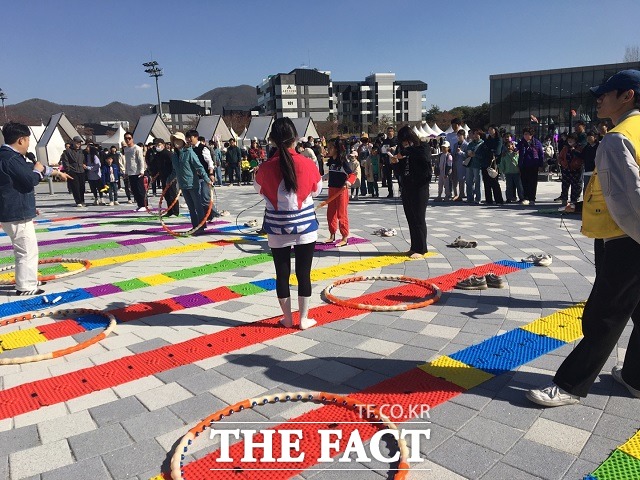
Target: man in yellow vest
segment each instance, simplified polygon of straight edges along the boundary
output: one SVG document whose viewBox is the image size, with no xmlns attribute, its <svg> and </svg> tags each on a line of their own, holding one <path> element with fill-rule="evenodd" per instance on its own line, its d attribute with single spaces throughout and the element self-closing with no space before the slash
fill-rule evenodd
<svg viewBox="0 0 640 480">
<path fill-rule="evenodd" d="M 528 391 L 527 398 L 540 405 L 551 407 L 578 403 L 581 397 L 585 397 L 617 343 L 630 317 L 635 325 L 630 337 L 623 366 L 614 366 L 611 373 L 614 379 L 626 387 L 633 396 L 640 398 L 640 119 L 640 70 L 626 70 L 616 73 L 600 86 L 590 88 L 597 99 L 598 118 L 609 118 L 615 126 L 604 137 L 596 153 L 596 167 L 584 195 L 582 234 L 595 239 L 596 278 L 582 317 L 582 326 L 584 337 L 559 368 L 551 385 Z"/>
</svg>

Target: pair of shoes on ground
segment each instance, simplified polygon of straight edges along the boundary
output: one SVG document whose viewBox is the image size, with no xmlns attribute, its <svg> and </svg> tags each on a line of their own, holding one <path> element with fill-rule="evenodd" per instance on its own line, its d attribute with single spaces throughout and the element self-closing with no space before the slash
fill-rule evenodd
<svg viewBox="0 0 640 480">
<path fill-rule="evenodd" d="M 458 236 L 455 240 L 448 245 L 446 246 L 453 248 L 476 248 L 478 243 L 476 240 L 464 239 L 460 236 Z"/>
<path fill-rule="evenodd" d="M 575 404 L 579 403 L 581 397 L 568 393 L 555 384 L 552 383 L 545 387 L 530 390 L 526 393 L 526 397 L 531 401 L 539 405 L 547 407 L 554 407 Z M 613 366 L 611 373 L 613 379 L 625 387 L 626 387 L 630 394 L 636 398 L 640 398 L 640 390 L 633 387 L 626 383 L 622 377 L 622 366 Z"/>
<path fill-rule="evenodd" d="M 385 228 L 381 228 L 373 232 L 376 236 L 377 235 L 388 237 L 395 236 L 397 235 L 397 231 L 393 228 L 389 229 Z"/>
<path fill-rule="evenodd" d="M 335 237 L 331 236 L 323 243 L 328 244 L 333 244 L 337 247 L 347 246 L 348 244 L 348 237 L 343 237 L 338 241 L 336 243 Z"/>
<path fill-rule="evenodd" d="M 473 275 L 456 283 L 455 288 L 466 290 L 484 290 L 488 288 L 504 288 L 504 278 L 497 275 L 492 272 L 490 272 L 483 276 L 479 276 Z"/>
<path fill-rule="evenodd" d="M 41 286 L 46 285 L 47 282 L 43 281 L 39 281 L 37 282 L 37 286 L 35 289 L 23 291 L 19 290 L 16 289 L 16 293 L 15 291 L 16 296 L 29 296 L 40 295 L 46 292 L 42 289 L 36 288 Z"/>
<path fill-rule="evenodd" d="M 246 227 L 250 227 L 252 228 L 257 226 L 258 224 L 257 220 L 255 219 L 253 219 L 249 221 L 244 223 L 245 228 Z"/>
<path fill-rule="evenodd" d="M 532 254 L 525 258 L 521 259 L 522 262 L 527 263 L 531 263 L 537 266 L 550 266 L 552 263 L 552 256 L 548 254 L 544 253 L 538 254 Z"/>
</svg>

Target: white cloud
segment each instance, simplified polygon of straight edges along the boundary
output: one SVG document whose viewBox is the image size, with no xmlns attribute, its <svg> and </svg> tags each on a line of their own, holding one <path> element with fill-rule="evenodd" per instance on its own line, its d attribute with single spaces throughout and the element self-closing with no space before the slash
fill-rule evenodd
<svg viewBox="0 0 640 480">
<path fill-rule="evenodd" d="M 151 87 L 151 84 L 147 83 L 142 83 L 144 84 L 137 85 L 133 88 L 140 89 L 147 89 Z"/>
</svg>

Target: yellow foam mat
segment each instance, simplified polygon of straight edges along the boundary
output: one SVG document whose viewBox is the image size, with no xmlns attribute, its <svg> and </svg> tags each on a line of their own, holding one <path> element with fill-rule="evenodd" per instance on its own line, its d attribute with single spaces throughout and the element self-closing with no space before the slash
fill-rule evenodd
<svg viewBox="0 0 640 480">
<path fill-rule="evenodd" d="M 419 366 L 420 369 L 436 377 L 444 379 L 459 386 L 468 390 L 494 377 L 493 375 L 446 356 L 443 356 L 431 362 Z"/>
<path fill-rule="evenodd" d="M 3 350 L 10 350 L 24 347 L 40 343 L 46 342 L 47 340 L 40 332 L 37 328 L 30 328 L 28 329 L 20 330 L 0 335 L 0 344 Z"/>
<path fill-rule="evenodd" d="M 584 304 L 581 303 L 574 306 L 561 310 L 550 315 L 539 319 L 520 328 L 536 334 L 551 337 L 568 343 L 576 340 L 582 337 L 581 320 Z"/>
<path fill-rule="evenodd" d="M 217 248 L 219 246 L 209 243 L 199 243 L 195 244 L 191 244 L 171 247 L 163 249 L 123 255 L 94 260 L 91 261 L 92 267 L 98 267 L 117 264 L 132 261 L 156 258 L 169 255 L 173 255 L 213 248 Z"/>
<path fill-rule="evenodd" d="M 622 446 L 618 447 L 618 449 L 632 456 L 637 459 L 640 459 L 640 430 L 626 442 Z"/>
<path fill-rule="evenodd" d="M 159 475 L 155 476 L 149 479 L 150 480 L 164 480 L 165 476 L 164 478 L 162 475 Z"/>
<path fill-rule="evenodd" d="M 152 286 L 161 285 L 167 283 L 174 282 L 174 279 L 162 274 L 150 275 L 152 276 L 141 277 L 138 279 Z"/>
<path fill-rule="evenodd" d="M 311 272 L 311 280 L 314 282 L 348 275 L 364 271 L 402 263 L 414 260 L 403 254 L 386 255 L 373 259 L 359 260 L 333 266 L 316 269 Z M 297 280 L 294 274 L 290 276 L 290 285 L 297 285 Z M 436 253 L 430 252 L 424 255 L 423 258 L 429 258 L 437 255 Z"/>
<path fill-rule="evenodd" d="M 79 263 L 61 263 L 61 264 L 66 270 L 71 271 L 76 271 L 84 268 L 84 265 Z"/>
</svg>

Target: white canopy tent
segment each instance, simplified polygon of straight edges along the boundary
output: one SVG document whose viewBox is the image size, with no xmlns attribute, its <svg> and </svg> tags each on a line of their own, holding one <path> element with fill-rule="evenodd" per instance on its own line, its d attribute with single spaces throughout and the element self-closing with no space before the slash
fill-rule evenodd
<svg viewBox="0 0 640 480">
<path fill-rule="evenodd" d="M 428 124 L 426 122 L 422 127 L 425 132 L 427 135 L 428 136 L 437 136 L 438 134 L 430 128 Z"/>
<path fill-rule="evenodd" d="M 122 142 L 124 142 L 124 138 L 125 130 L 120 124 L 117 131 L 111 136 L 102 142 L 101 141 L 101 146 L 106 147 L 115 146 L 119 148 L 122 146 Z M 168 138 L 164 140 L 169 140 Z"/>
<path fill-rule="evenodd" d="M 244 138 L 248 138 L 250 140 L 254 138 L 257 138 L 259 142 L 263 143 L 266 142 L 270 133 L 272 124 L 274 119 L 270 116 L 256 116 L 252 117 L 248 127 Z"/>
<path fill-rule="evenodd" d="M 204 116 L 200 117 L 196 128 L 200 136 L 204 136 L 207 141 L 211 140 L 215 140 L 219 142 L 224 142 L 230 139 L 232 135 L 231 132 L 221 115 L 213 115 L 211 116 Z"/>
<path fill-rule="evenodd" d="M 443 133 L 443 132 L 434 121 L 434 125 L 431 128 L 437 136 L 438 135 L 439 135 Z"/>
<path fill-rule="evenodd" d="M 170 132 L 166 125 L 158 114 L 141 116 L 133 133 L 133 139 L 134 143 L 147 143 L 151 142 L 156 138 L 161 138 L 165 141 L 169 141 L 171 136 Z"/>
<path fill-rule="evenodd" d="M 36 157 L 38 161 L 46 165 L 57 165 L 64 149 L 64 145 L 65 141 L 60 133 L 64 133 L 70 140 L 77 136 L 82 137 L 69 121 L 63 113 L 58 113 L 51 117 L 47 126 L 40 138 L 36 146 Z"/>
<path fill-rule="evenodd" d="M 46 128 L 43 124 L 38 126 L 28 126 L 31 132 L 30 139 L 30 143 L 28 151 L 36 155 L 36 147 L 39 139 L 40 139 Z M 64 147 L 64 142 L 63 145 Z"/>
<path fill-rule="evenodd" d="M 299 137 L 302 140 L 306 140 L 310 135 L 314 138 L 320 138 L 312 118 L 310 117 L 302 117 L 300 118 L 291 118 L 292 122 L 293 122 Z"/>
</svg>

